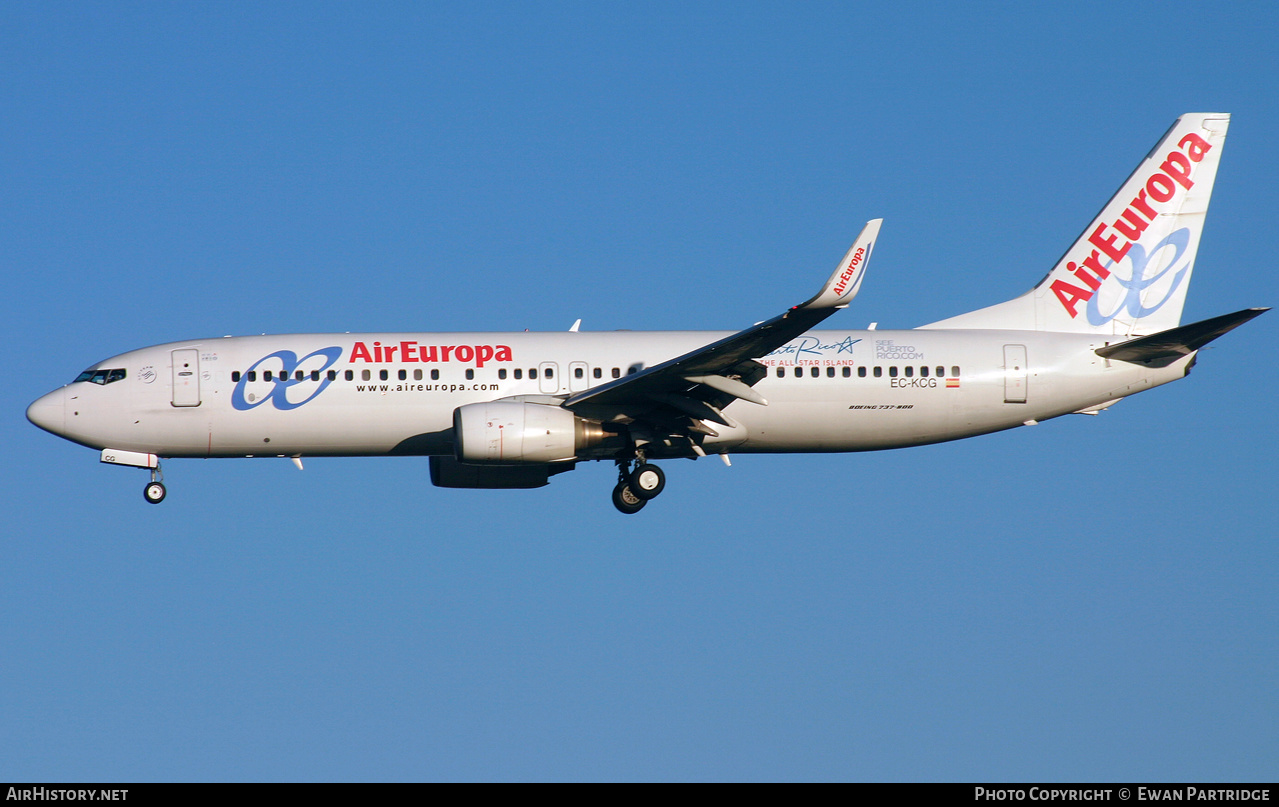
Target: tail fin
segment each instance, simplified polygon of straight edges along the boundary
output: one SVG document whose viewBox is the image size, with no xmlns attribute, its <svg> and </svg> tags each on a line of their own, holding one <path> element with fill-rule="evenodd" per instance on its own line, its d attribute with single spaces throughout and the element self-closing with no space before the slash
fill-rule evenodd
<svg viewBox="0 0 1279 807">
<path fill-rule="evenodd" d="M 921 327 L 925 328 L 1008 329 L 1091 333 L 1128 336 L 1153 333 L 1178 327 L 1229 121 L 1228 113 L 1191 113 L 1179 118 L 1036 288 L 1013 300 Z"/>
</svg>

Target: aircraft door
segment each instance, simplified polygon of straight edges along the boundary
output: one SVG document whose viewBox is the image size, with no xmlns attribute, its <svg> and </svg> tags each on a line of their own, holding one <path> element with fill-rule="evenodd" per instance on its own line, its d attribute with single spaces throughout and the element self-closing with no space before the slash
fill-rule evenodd
<svg viewBox="0 0 1279 807">
<path fill-rule="evenodd" d="M 195 349 L 180 349 L 171 351 L 172 363 L 172 407 L 195 407 L 201 404 L 199 372 L 199 351 Z"/>
<path fill-rule="evenodd" d="M 560 383 L 558 376 L 558 367 L 556 363 L 552 362 L 542 362 L 539 366 L 539 388 L 542 393 L 549 394 L 554 394 L 558 392 Z"/>
<path fill-rule="evenodd" d="M 570 392 L 576 392 L 586 390 L 589 384 L 588 376 L 589 370 L 588 365 L 584 362 L 572 362 L 569 367 L 569 375 L 568 382 Z"/>
<path fill-rule="evenodd" d="M 1027 403 L 1027 388 L 1028 374 L 1026 345 L 1004 345 L 1005 394 L 1005 403 Z"/>
</svg>

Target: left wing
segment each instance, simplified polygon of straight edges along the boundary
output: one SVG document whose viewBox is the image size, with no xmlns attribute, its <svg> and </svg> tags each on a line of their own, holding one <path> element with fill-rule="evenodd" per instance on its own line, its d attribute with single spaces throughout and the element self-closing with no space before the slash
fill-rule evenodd
<svg viewBox="0 0 1279 807">
<path fill-rule="evenodd" d="M 601 386 L 568 397 L 563 406 L 585 417 L 624 422 L 645 421 L 668 433 L 693 433 L 716 435 L 713 429 L 700 421 L 709 421 L 733 428 L 737 425 L 721 409 L 738 399 L 766 406 L 768 402 L 750 387 L 765 375 L 765 368 L 753 359 L 766 355 L 816 326 L 838 309 L 846 307 L 859 290 L 883 219 L 868 222 L 818 295 L 776 317 L 694 351 Z"/>
</svg>

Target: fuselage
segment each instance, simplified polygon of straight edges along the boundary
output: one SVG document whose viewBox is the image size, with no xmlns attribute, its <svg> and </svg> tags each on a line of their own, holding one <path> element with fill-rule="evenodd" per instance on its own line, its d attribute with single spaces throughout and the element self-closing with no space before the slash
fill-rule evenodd
<svg viewBox="0 0 1279 807">
<path fill-rule="evenodd" d="M 214 338 L 170 343 L 128 352 L 97 363 L 74 382 L 39 399 L 28 411 L 35 424 L 83 445 L 175 457 L 450 455 L 454 453 L 453 412 L 462 405 L 511 398 L 549 403 L 660 363 L 730 335 L 706 331 L 624 332 L 305 334 Z M 1093 350 L 1107 344 L 1102 336 L 1031 331 L 931 330 L 821 331 L 812 331 L 758 359 L 768 373 L 753 386 L 769 405 L 738 400 L 724 409 L 736 426 L 719 428 L 702 445 L 709 453 L 838 452 L 885 449 L 954 440 L 1094 408 L 1185 375 L 1193 354 L 1160 369 L 1100 358 Z"/>
<path fill-rule="evenodd" d="M 159 457 L 290 457 L 329 456 L 428 455 L 433 484 L 458 488 L 530 488 L 586 459 L 612 461 L 619 467 L 612 503 L 623 513 L 634 514 L 664 489 L 665 475 L 653 459 L 755 453 L 868 451 L 943 442 L 1031 424 L 1072 412 L 1095 413 L 1127 396 L 1185 376 L 1202 346 L 1265 311 L 1256 307 L 1182 326 L 1182 310 L 1229 121 L 1223 113 L 1187 113 L 1176 121 L 1042 280 L 1024 295 L 906 331 L 816 330 L 857 295 L 878 241 L 882 219 L 868 221 L 815 297 L 738 332 L 476 333 L 309 334 L 208 339 L 158 345 L 109 358 L 28 407 L 29 420 L 55 434 L 102 451 L 102 462 L 151 469 L 145 499 L 156 504 L 165 498 Z"/>
</svg>

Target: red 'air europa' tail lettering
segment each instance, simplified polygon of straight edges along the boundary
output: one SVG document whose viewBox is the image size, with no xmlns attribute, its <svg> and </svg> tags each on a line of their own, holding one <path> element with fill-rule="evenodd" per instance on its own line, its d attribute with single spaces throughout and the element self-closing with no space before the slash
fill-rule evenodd
<svg viewBox="0 0 1279 807">
<path fill-rule="evenodd" d="M 1079 315 L 1078 305 L 1089 302 L 1111 273 L 1101 265 L 1099 259 L 1103 255 L 1113 264 L 1122 261 L 1160 214 L 1150 201 L 1166 207 L 1181 193 L 1188 192 L 1195 184 L 1192 175 L 1194 164 L 1200 163 L 1214 147 L 1198 134 L 1191 132 L 1178 139 L 1176 148 L 1166 152 L 1157 170 L 1149 173 L 1127 206 L 1107 223 L 1104 214 L 1091 230 L 1086 242 L 1094 249 L 1081 261 L 1069 261 L 1066 269 L 1074 278 L 1057 278 L 1052 281 L 1050 288 L 1064 310 L 1073 319 Z M 1083 285 L 1077 285 L 1072 279 L 1082 281 Z"/>
<path fill-rule="evenodd" d="M 351 349 L 349 362 L 390 363 L 448 362 L 474 363 L 478 367 L 482 367 L 489 361 L 508 362 L 513 360 L 511 347 L 504 345 L 422 345 L 412 340 L 401 340 L 391 344 L 384 344 L 380 341 L 373 341 L 371 346 L 364 341 L 356 341 Z"/>
</svg>

